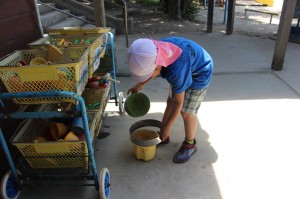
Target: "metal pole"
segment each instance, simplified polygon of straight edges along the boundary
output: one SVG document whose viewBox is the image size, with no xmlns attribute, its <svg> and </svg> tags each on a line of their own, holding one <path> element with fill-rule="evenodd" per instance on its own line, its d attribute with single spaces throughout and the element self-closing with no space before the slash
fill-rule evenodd
<svg viewBox="0 0 300 199">
<path fill-rule="evenodd" d="M 224 14 L 224 18 L 223 22 L 224 24 L 227 23 L 228 9 L 228 0 L 225 0 L 225 5 Z"/>
<path fill-rule="evenodd" d="M 110 46 L 112 55 L 112 59 L 113 75 L 113 79 L 116 79 L 116 68 L 115 64 L 114 49 L 114 37 L 112 33 L 110 32 L 108 33 L 110 37 Z M 117 88 L 115 80 L 113 83 L 114 91 L 114 95 L 115 103 L 116 107 L 118 105 L 117 94 Z"/>
<path fill-rule="evenodd" d="M 208 4 L 207 23 L 207 32 L 210 33 L 212 32 L 213 26 L 213 19 L 214 5 L 214 3 L 215 5 L 214 0 L 209 0 Z"/>
<path fill-rule="evenodd" d="M 128 27 L 127 12 L 127 5 L 125 0 L 122 0 L 124 4 L 124 8 L 125 22 L 125 26 L 126 40 L 126 46 L 128 49 Z"/>
<path fill-rule="evenodd" d="M 237 0 L 227 0 L 229 1 L 228 4 L 228 14 L 226 28 L 226 33 L 227 35 L 231 35 L 233 32 L 234 21 L 235 11 L 235 1 Z"/>
<path fill-rule="evenodd" d="M 35 9 L 37 20 L 38 20 L 39 28 L 41 36 L 42 37 L 44 37 L 43 28 L 42 30 L 42 25 L 39 12 L 37 4 L 37 0 L 35 0 Z"/>
</svg>

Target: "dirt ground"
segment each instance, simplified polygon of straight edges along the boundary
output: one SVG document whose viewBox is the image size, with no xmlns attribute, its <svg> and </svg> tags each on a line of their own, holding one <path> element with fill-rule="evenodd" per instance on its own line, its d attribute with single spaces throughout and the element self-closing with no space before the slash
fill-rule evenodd
<svg viewBox="0 0 300 199">
<path fill-rule="evenodd" d="M 207 14 L 207 6 L 205 9 L 202 5 L 200 8 L 196 18 L 193 22 L 184 20 L 180 21 L 175 21 L 169 20 L 167 15 L 162 12 L 159 8 L 155 7 L 147 7 L 145 10 L 145 6 L 140 6 L 139 12 L 129 17 L 133 17 L 134 25 L 134 32 L 137 34 L 143 34 L 147 35 L 165 33 L 176 35 L 177 34 L 189 32 L 206 32 Z M 266 37 L 266 38 L 277 33 L 278 26 L 279 22 L 279 16 L 273 16 L 272 22 L 270 25 L 270 15 L 260 13 L 250 12 L 247 14 L 247 18 L 245 18 L 245 6 L 255 4 L 255 1 L 249 0 L 241 0 L 236 2 L 234 24 L 234 34 L 240 34 L 252 36 Z M 216 6 L 214 10 L 213 21 L 213 32 L 226 32 L 226 23 L 224 23 L 224 13 L 225 7 Z M 268 7 L 271 9 L 275 9 L 276 8 Z M 134 7 L 139 6 L 135 5 Z"/>
</svg>

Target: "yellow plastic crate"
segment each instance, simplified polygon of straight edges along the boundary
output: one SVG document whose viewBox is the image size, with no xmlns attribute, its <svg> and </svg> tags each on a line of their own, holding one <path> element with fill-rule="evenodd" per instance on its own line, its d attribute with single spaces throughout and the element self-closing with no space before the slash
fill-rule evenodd
<svg viewBox="0 0 300 199">
<path fill-rule="evenodd" d="M 93 136 L 97 137 L 100 132 L 101 125 L 102 121 L 102 117 L 106 107 L 107 103 L 109 99 L 110 84 L 107 84 L 109 85 L 105 88 L 101 89 L 85 89 L 83 93 L 82 92 L 82 96 L 85 102 L 88 112 L 93 113 L 95 113 L 96 122 L 95 131 L 95 135 Z M 96 105 L 97 103 L 97 106 L 90 106 L 92 105 Z"/>
<path fill-rule="evenodd" d="M 26 122 L 22 127 L 11 140 L 12 144 L 17 147 L 21 154 L 32 168 L 87 168 L 88 164 L 88 153 L 87 144 L 85 140 L 75 141 L 56 141 L 34 142 L 34 139 L 42 133 L 49 123 L 48 121 L 41 119 L 31 119 L 26 121 Z M 96 113 L 90 112 L 88 114 L 91 119 L 89 124 L 91 137 L 93 139 L 96 126 Z"/>
<path fill-rule="evenodd" d="M 88 80 L 88 47 L 74 47 L 70 48 L 60 48 L 63 54 L 63 55 L 60 61 L 54 64 L 48 65 L 24 66 L 21 67 L 17 65 L 21 60 L 29 63 L 33 58 L 40 57 L 47 60 L 48 50 L 35 49 L 29 50 L 23 50 L 17 51 L 0 61 L 0 77 L 7 90 L 11 93 L 26 92 L 39 92 L 62 91 L 67 91 L 74 92 L 81 95 Z M 28 98 L 14 99 L 14 102 L 20 104 L 37 104 L 46 103 L 69 102 L 74 102 L 74 100 L 72 99 L 60 97 L 43 97 L 39 98 Z"/>
<path fill-rule="evenodd" d="M 107 35 L 103 33 L 98 33 L 100 34 L 71 34 L 67 35 L 63 34 L 59 35 L 60 34 L 50 35 L 45 37 L 28 44 L 30 48 L 40 49 L 47 48 L 48 45 L 53 45 L 59 47 L 79 47 L 77 46 L 84 47 L 90 47 L 89 50 L 88 56 L 89 66 L 89 78 L 93 76 L 91 75 L 98 69 L 100 62 L 100 58 L 104 57 L 105 51 L 106 39 Z"/>
<path fill-rule="evenodd" d="M 47 29 L 46 33 L 47 32 L 50 35 L 59 35 L 66 34 L 64 35 L 73 34 L 94 34 L 107 33 L 112 29 L 109 27 L 101 27 L 89 28 L 71 27 L 61 27 L 63 28 L 53 29 Z"/>
<path fill-rule="evenodd" d="M 85 89 L 82 94 L 82 98 L 84 99 L 85 103 L 86 106 L 88 110 L 95 110 L 102 109 L 100 110 L 104 111 L 109 96 L 110 84 L 108 84 L 108 86 L 102 89 L 91 88 L 89 89 Z M 98 106 L 96 105 L 99 104 Z"/>
<path fill-rule="evenodd" d="M 104 111 L 100 108 L 101 109 L 93 110 L 87 110 L 88 114 L 92 114 L 91 113 L 95 114 L 95 122 L 94 135 L 93 133 L 94 139 L 97 139 L 98 135 L 99 134 L 102 122 L 102 118 Z"/>
</svg>

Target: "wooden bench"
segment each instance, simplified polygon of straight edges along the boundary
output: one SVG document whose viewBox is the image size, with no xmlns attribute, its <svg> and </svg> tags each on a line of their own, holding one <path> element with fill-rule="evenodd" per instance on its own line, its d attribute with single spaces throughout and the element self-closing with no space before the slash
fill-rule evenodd
<svg viewBox="0 0 300 199">
<path fill-rule="evenodd" d="M 280 11 L 271 11 L 267 9 L 262 8 L 258 8 L 248 7 L 246 5 L 245 10 L 245 18 L 247 18 L 247 12 L 255 12 L 260 13 L 267 14 L 271 15 L 270 20 L 270 24 L 271 24 L 273 16 L 273 15 L 278 16 L 280 15 Z"/>
</svg>

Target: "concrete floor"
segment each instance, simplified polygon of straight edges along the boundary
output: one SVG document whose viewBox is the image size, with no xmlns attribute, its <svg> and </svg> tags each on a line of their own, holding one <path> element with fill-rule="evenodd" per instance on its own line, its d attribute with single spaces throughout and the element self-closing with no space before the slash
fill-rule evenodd
<svg viewBox="0 0 300 199">
<path fill-rule="evenodd" d="M 108 106 L 104 123 L 111 135 L 99 145 L 99 153 L 114 175 L 117 184 L 112 186 L 112 198 L 155 198 L 220 199 L 267 199 L 300 198 L 300 192 L 298 188 L 300 157 L 299 151 L 300 127 L 297 117 L 300 110 L 300 81 L 299 77 L 300 71 L 299 65 L 300 45 L 289 43 L 284 67 L 282 72 L 275 72 L 271 70 L 271 65 L 275 41 L 267 39 L 237 35 L 228 36 L 218 33 L 213 34 L 200 34 L 179 35 L 195 40 L 206 48 L 211 54 L 215 62 L 215 68 L 212 83 L 198 114 L 199 126 L 197 131 L 198 151 L 189 162 L 181 165 L 172 163 L 172 157 L 179 147 L 184 137 L 182 121 L 179 117 L 173 128 L 170 145 L 157 147 L 155 159 L 147 163 L 136 160 L 133 156 L 132 144 L 129 140 L 128 128 L 135 122 L 144 119 L 161 119 L 165 105 L 167 95 L 168 85 L 163 79 L 157 78 L 146 86 L 143 92 L 147 94 L 151 101 L 151 108 L 147 116 L 139 118 L 115 115 L 117 108 L 113 106 Z M 126 93 L 133 84 L 129 77 L 122 77 L 118 90 Z M 128 73 L 126 66 L 126 57 L 118 56 L 118 71 Z M 126 48 L 121 48 L 124 38 L 117 38 L 118 50 L 117 55 L 126 55 Z M 106 153 L 106 147 L 118 145 L 117 149 L 111 149 L 112 152 Z M 130 42 L 140 36 L 130 36 Z M 167 35 L 155 35 L 156 39 Z"/>
<path fill-rule="evenodd" d="M 215 67 L 212 83 L 198 113 L 199 127 L 197 131 L 198 151 L 189 162 L 182 164 L 174 164 L 171 159 L 178 149 L 184 137 L 182 121 L 179 117 L 172 129 L 171 144 L 157 147 L 155 158 L 148 162 L 136 160 L 133 154 L 133 145 L 130 140 L 129 129 L 134 122 L 144 119 L 154 119 L 161 120 L 167 95 L 168 85 L 162 78 L 157 78 L 150 82 L 143 91 L 151 100 L 151 109 L 145 117 L 133 118 L 127 115 L 120 115 L 116 106 L 112 103 L 108 104 L 102 126 L 102 131 L 110 133 L 108 137 L 98 140 L 95 144 L 95 155 L 98 168 L 108 167 L 111 177 L 111 199 L 222 199 L 300 199 L 299 181 L 300 177 L 300 134 L 299 116 L 300 108 L 300 69 L 299 65 L 300 45 L 289 42 L 283 71 L 275 72 L 271 70 L 271 65 L 275 41 L 268 39 L 235 35 L 227 36 L 221 33 L 203 34 L 192 33 L 187 35 L 180 35 L 194 40 L 201 44 L 214 57 Z M 24 199 L 51 198 L 72 198 L 76 199 L 89 198 L 99 198 L 99 194 L 94 187 L 66 187 L 25 187 L 20 198 Z M 126 56 L 125 36 L 116 37 L 118 72 L 120 83 L 117 90 L 126 93 L 133 83 L 128 75 Z M 130 35 L 129 42 L 140 37 L 139 35 Z M 154 39 L 169 35 L 154 35 Z"/>
</svg>

